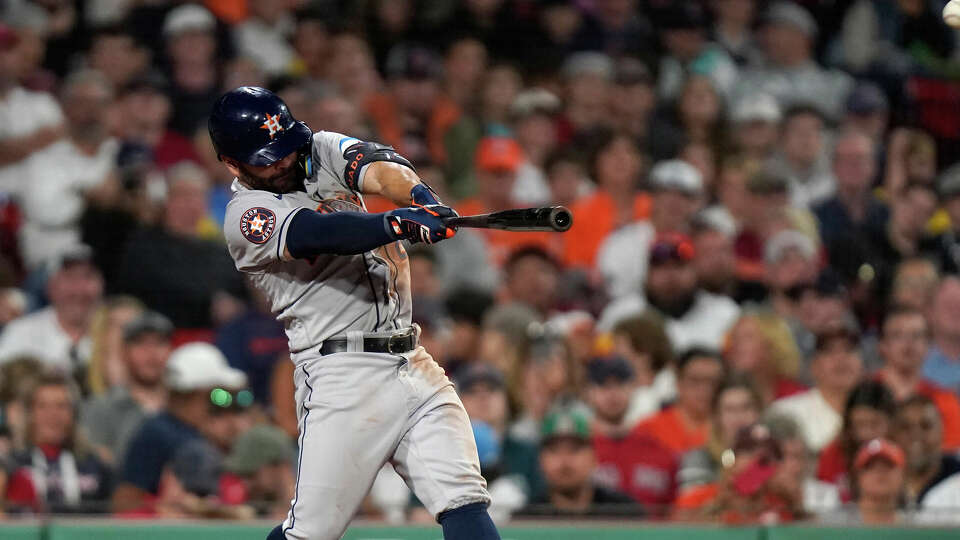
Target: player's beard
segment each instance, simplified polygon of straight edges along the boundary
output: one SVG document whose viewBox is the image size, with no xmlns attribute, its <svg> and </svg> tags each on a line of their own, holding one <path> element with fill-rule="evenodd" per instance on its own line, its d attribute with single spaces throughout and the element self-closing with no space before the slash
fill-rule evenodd
<svg viewBox="0 0 960 540">
<path fill-rule="evenodd" d="M 287 170 L 266 178 L 254 174 L 249 171 L 241 164 L 240 168 L 241 176 L 240 180 L 252 189 L 261 190 L 277 193 L 287 193 L 295 191 L 304 191 L 302 170 L 299 166 L 295 160 Z"/>
</svg>

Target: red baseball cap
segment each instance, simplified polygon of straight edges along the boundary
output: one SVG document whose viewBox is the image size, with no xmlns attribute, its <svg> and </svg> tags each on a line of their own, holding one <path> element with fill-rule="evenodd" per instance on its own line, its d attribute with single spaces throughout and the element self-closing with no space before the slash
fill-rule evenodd
<svg viewBox="0 0 960 540">
<path fill-rule="evenodd" d="M 878 438 L 869 441 L 863 445 L 857 453 L 854 462 L 854 468 L 858 470 L 862 469 L 875 459 L 881 458 L 885 459 L 896 467 L 903 467 L 905 462 L 905 456 L 903 451 L 896 444 L 886 439 Z"/>
<path fill-rule="evenodd" d="M 515 172 L 523 160 L 523 151 L 520 146 L 514 139 L 507 137 L 484 137 L 477 146 L 475 154 L 475 166 L 480 170 L 491 172 Z"/>
</svg>

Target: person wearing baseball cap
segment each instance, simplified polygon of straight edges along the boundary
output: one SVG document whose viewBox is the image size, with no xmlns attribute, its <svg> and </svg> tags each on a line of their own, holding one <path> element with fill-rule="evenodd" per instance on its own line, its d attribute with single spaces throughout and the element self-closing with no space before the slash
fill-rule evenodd
<svg viewBox="0 0 960 540">
<path fill-rule="evenodd" d="M 460 202 L 455 209 L 462 216 L 487 213 L 524 206 L 513 198 L 519 170 L 525 161 L 524 151 L 515 139 L 505 136 L 488 136 L 481 139 L 474 152 L 474 169 L 477 185 L 477 195 Z M 494 266 L 499 268 L 507 261 L 510 254 L 520 248 L 527 246 L 537 246 L 553 254 L 558 251 L 556 234 L 544 232 L 522 232 L 485 229 L 476 231 L 485 241 L 489 262 Z"/>
<path fill-rule="evenodd" d="M 158 312 L 146 311 L 123 327 L 123 346 L 121 352 L 123 364 L 127 377 L 125 384 L 115 386 L 106 393 L 88 402 L 82 410 L 81 423 L 91 443 L 98 445 L 108 450 L 117 462 L 123 457 L 130 439 L 148 415 L 163 409 L 166 404 L 168 392 L 164 377 L 167 361 L 172 349 L 170 339 L 174 328 L 169 320 Z"/>
<path fill-rule="evenodd" d="M 113 503 L 115 511 L 127 511 L 141 506 L 149 494 L 157 495 L 161 475 L 179 447 L 188 442 L 198 439 L 203 439 L 222 450 L 228 450 L 245 420 L 239 413 L 252 403 L 252 394 L 245 390 L 247 379 L 243 372 L 229 366 L 225 357 L 215 346 L 205 343 L 189 343 L 174 350 L 168 359 L 165 380 L 170 392 L 167 409 L 153 416 L 143 423 L 133 436 L 121 461 L 120 482 L 114 494 Z"/>
<path fill-rule="evenodd" d="M 903 516 L 897 511 L 904 484 L 905 455 L 901 448 L 888 439 L 878 438 L 869 441 L 862 445 L 854 458 L 853 467 L 857 494 L 856 507 L 848 518 L 848 522 L 866 525 L 891 525 L 903 520 Z"/>
<path fill-rule="evenodd" d="M 521 511 L 521 515 L 561 515 L 596 516 L 627 515 L 641 517 L 644 512 L 629 496 L 598 484 L 593 480 L 596 470 L 596 459 L 590 440 L 590 429 L 589 420 L 585 414 L 574 409 L 556 410 L 546 417 L 541 425 L 540 463 L 547 487 L 545 492 L 532 499 L 529 506 Z"/>
<path fill-rule="evenodd" d="M 758 92 L 746 95 L 734 104 L 730 118 L 733 125 L 733 135 L 740 150 L 747 156 L 754 159 L 763 160 L 771 157 L 776 147 L 782 115 L 781 107 L 774 97 L 767 93 Z"/>
<path fill-rule="evenodd" d="M 649 220 L 637 222 L 617 229 L 604 240 L 598 252 L 596 266 L 603 278 L 608 297 L 615 298 L 635 293 L 642 288 L 647 276 L 647 260 L 636 255 L 645 251 L 656 234 L 677 232 L 682 233 L 688 232 L 690 220 L 703 204 L 704 189 L 702 176 L 696 168 L 683 160 L 668 160 L 657 163 L 650 172 L 647 183 L 651 193 L 652 205 Z"/>
<path fill-rule="evenodd" d="M 225 474 L 221 480 L 221 492 L 227 504 L 254 504 L 259 516 L 286 515 L 289 501 L 294 495 L 295 478 L 293 468 L 293 460 L 295 453 L 294 443 L 285 432 L 276 427 L 264 424 L 253 427 L 238 437 L 224 463 Z"/>
</svg>

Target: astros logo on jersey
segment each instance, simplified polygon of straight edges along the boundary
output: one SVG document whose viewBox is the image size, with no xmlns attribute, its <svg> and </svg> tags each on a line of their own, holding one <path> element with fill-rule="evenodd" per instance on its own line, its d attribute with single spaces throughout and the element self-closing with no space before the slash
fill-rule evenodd
<svg viewBox="0 0 960 540">
<path fill-rule="evenodd" d="M 275 229 L 276 219 L 274 212 L 268 209 L 260 207 L 256 207 L 247 210 L 242 216 L 240 222 L 240 226 L 241 232 L 246 239 L 255 244 L 263 244 L 270 238 Z"/>
<path fill-rule="evenodd" d="M 284 130 L 283 126 L 279 124 L 279 114 L 271 116 L 268 112 L 265 115 L 267 119 L 260 127 L 261 129 L 265 129 L 269 130 L 269 135 L 272 140 L 277 132 Z"/>
</svg>

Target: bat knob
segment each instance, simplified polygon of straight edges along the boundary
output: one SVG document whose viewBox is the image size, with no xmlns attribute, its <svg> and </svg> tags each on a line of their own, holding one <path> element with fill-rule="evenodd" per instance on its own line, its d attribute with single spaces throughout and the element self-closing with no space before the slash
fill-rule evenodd
<svg viewBox="0 0 960 540">
<path fill-rule="evenodd" d="M 549 223 L 552 229 L 561 232 L 567 231 L 572 226 L 573 220 L 572 213 L 566 208 L 562 206 L 552 207 L 549 216 Z"/>
</svg>

